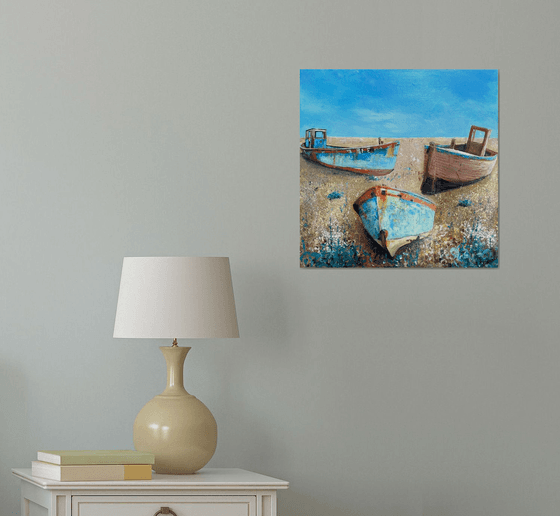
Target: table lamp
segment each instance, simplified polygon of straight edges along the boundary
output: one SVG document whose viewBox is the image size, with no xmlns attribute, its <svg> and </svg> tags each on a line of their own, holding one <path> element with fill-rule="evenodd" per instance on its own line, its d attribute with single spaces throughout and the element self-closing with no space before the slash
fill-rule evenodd
<svg viewBox="0 0 560 516">
<path fill-rule="evenodd" d="M 229 261 L 228 257 L 124 257 L 113 337 L 121 338 L 173 339 L 172 345 L 160 347 L 167 364 L 167 385 L 164 391 L 146 404 L 135 419 L 133 430 L 133 442 L 137 450 L 155 454 L 154 472 L 168 474 L 191 474 L 202 468 L 213 456 L 217 443 L 217 424 L 209 409 L 200 401 L 186 391 L 183 385 L 183 365 L 190 348 L 177 346 L 177 338 L 224 338 L 239 337 Z"/>
</svg>

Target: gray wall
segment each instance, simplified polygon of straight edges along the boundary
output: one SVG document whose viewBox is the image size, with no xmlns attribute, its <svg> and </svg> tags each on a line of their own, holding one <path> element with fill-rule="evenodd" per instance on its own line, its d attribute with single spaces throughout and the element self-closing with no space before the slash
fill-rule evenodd
<svg viewBox="0 0 560 516">
<path fill-rule="evenodd" d="M 219 446 L 210 466 L 250 469 L 291 481 L 291 488 L 280 496 L 281 516 L 496 516 L 557 515 L 560 504 L 560 389 L 558 331 L 558 166 L 559 65 L 557 57 L 559 4 L 553 0 L 451 3 L 432 0 L 376 3 L 367 1 L 249 2 L 79 0 L 72 2 L 2 2 L 0 12 L 0 309 L 0 514 L 19 514 L 19 484 L 10 474 L 11 467 L 29 467 L 38 449 L 132 447 L 132 421 L 145 402 L 165 387 L 165 365 L 157 346 L 167 342 L 112 340 L 122 256 L 224 255 L 230 257 L 242 339 L 194 342 L 186 367 L 186 387 L 209 406 L 219 423 Z M 500 269 L 496 270 L 299 270 L 299 68 L 498 68 L 500 72 Z"/>
</svg>

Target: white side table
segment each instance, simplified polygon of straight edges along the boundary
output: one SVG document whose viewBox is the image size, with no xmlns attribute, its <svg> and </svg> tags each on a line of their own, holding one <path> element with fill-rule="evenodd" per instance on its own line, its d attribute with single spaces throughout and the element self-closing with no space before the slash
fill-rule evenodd
<svg viewBox="0 0 560 516">
<path fill-rule="evenodd" d="M 277 489 L 288 489 L 288 482 L 240 469 L 205 468 L 192 475 L 167 475 L 153 474 L 152 480 L 130 481 L 59 482 L 31 476 L 31 469 L 13 469 L 12 473 L 21 479 L 21 516 L 150 516 L 166 514 L 180 516 L 277 516 Z"/>
</svg>

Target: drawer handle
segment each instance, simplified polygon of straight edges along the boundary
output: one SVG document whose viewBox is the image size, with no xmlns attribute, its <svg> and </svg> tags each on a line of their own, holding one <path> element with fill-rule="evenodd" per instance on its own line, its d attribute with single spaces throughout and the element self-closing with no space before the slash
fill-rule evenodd
<svg viewBox="0 0 560 516">
<path fill-rule="evenodd" d="M 175 512 L 173 511 L 168 507 L 161 507 L 161 509 L 153 515 L 156 516 L 157 516 L 161 514 L 169 514 L 173 516 L 177 516 Z"/>
</svg>

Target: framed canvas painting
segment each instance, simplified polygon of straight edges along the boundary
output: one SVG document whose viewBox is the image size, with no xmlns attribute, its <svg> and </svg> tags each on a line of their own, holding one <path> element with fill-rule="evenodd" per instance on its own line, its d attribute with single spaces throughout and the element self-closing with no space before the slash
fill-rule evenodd
<svg viewBox="0 0 560 516">
<path fill-rule="evenodd" d="M 498 266 L 498 70 L 333 70 L 311 69 L 300 71 L 300 266 L 304 268 L 328 267 L 333 268 L 364 267 L 379 268 L 494 268 Z"/>
</svg>

